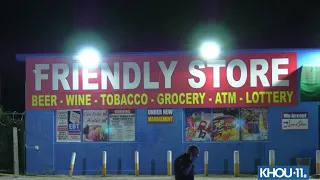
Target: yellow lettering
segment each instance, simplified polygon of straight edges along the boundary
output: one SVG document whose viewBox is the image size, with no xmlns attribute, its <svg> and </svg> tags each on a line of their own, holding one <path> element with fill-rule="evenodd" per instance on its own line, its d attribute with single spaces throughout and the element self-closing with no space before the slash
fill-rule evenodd
<svg viewBox="0 0 320 180">
<path fill-rule="evenodd" d="M 38 102 L 37 100 L 37 96 L 36 95 L 32 95 L 32 106 L 37 106 L 38 105 L 37 101 Z"/>
<path fill-rule="evenodd" d="M 147 94 L 143 93 L 141 96 L 141 104 L 143 105 L 147 105 L 148 101 L 148 97 Z"/>
<path fill-rule="evenodd" d="M 216 96 L 215 104 L 216 103 L 220 104 L 223 103 L 236 103 L 236 92 L 218 92 Z"/>
<path fill-rule="evenodd" d="M 200 104 L 204 104 L 204 100 L 206 93 L 199 93 L 200 99 Z"/>
<path fill-rule="evenodd" d="M 129 93 L 126 99 L 126 96 L 124 95 L 121 96 L 121 104 L 123 105 L 127 105 L 127 98 L 129 98 L 129 94 L 130 95 Z"/>
<path fill-rule="evenodd" d="M 147 105 L 148 103 L 148 98 L 147 94 L 143 93 L 144 94 L 102 94 L 100 95 L 102 103 L 102 105 L 115 105 L 120 106 L 127 105 L 138 105 L 142 104 L 143 105 Z"/>
<path fill-rule="evenodd" d="M 264 103 L 265 94 L 267 94 L 263 91 L 258 93 L 261 95 L 261 103 Z"/>
<path fill-rule="evenodd" d="M 279 92 L 278 91 L 274 91 L 273 94 L 273 103 L 279 103 Z"/>
<path fill-rule="evenodd" d="M 192 104 L 192 93 L 186 93 L 186 104 Z"/>
<path fill-rule="evenodd" d="M 252 93 L 252 102 L 254 103 L 258 103 L 259 101 L 259 93 L 255 91 Z"/>
<path fill-rule="evenodd" d="M 77 95 L 73 94 L 71 95 L 66 95 L 66 102 L 68 106 L 90 106 L 91 104 L 91 94 L 85 94 L 81 95 L 79 94 Z"/>
<path fill-rule="evenodd" d="M 169 93 L 165 93 L 165 104 L 171 104 L 171 97 Z"/>
<path fill-rule="evenodd" d="M 114 101 L 112 94 L 108 94 L 106 99 L 107 103 L 107 105 L 113 105 Z"/>
<path fill-rule="evenodd" d="M 105 102 L 106 94 L 100 94 L 100 98 L 101 98 L 102 105 L 105 105 Z"/>
<path fill-rule="evenodd" d="M 292 101 L 293 91 L 286 91 L 286 93 L 288 97 L 288 102 L 291 103 Z"/>
<path fill-rule="evenodd" d="M 134 103 L 135 105 L 139 105 L 140 103 L 140 98 L 139 100 L 140 95 L 139 94 L 135 94 L 134 97 Z"/>
<path fill-rule="evenodd" d="M 199 104 L 199 100 L 198 97 L 199 99 L 199 94 L 195 93 L 194 92 L 192 98 L 193 100 L 193 104 Z"/>
<path fill-rule="evenodd" d="M 279 98 L 280 102 L 285 102 L 286 104 L 287 101 L 286 96 L 286 92 L 288 91 L 280 91 L 280 100 Z"/>
<path fill-rule="evenodd" d="M 148 118 L 148 122 L 173 122 L 173 117 L 171 116 L 158 116 L 152 117 L 153 116 L 149 117 Z"/>
<path fill-rule="evenodd" d="M 252 101 L 249 97 L 249 92 L 246 92 L 246 103 L 251 104 L 252 102 Z"/>
<path fill-rule="evenodd" d="M 266 98 L 266 102 L 269 103 L 291 103 L 292 101 L 293 91 L 263 91 L 259 92 L 255 91 L 250 94 L 249 92 L 246 92 L 246 103 L 264 103 Z"/>
<path fill-rule="evenodd" d="M 268 91 L 266 92 L 268 99 L 268 103 L 272 103 L 271 102 L 272 91 Z"/>
<path fill-rule="evenodd" d="M 172 104 L 176 104 L 174 105 L 178 104 L 179 100 L 178 95 L 177 93 L 173 93 L 172 96 Z"/>
<path fill-rule="evenodd" d="M 32 95 L 32 106 L 47 106 L 45 107 L 53 106 L 57 106 L 57 96 L 55 95 Z"/>
<path fill-rule="evenodd" d="M 236 103 L 236 92 L 229 92 L 228 95 L 228 103 L 229 103 L 233 104 Z"/>
<path fill-rule="evenodd" d="M 128 97 L 127 101 L 128 99 L 128 105 L 133 105 L 134 101 L 133 103 L 133 94 L 128 94 L 127 99 Z"/>
<path fill-rule="evenodd" d="M 114 103 L 113 101 L 114 105 L 120 105 L 120 95 L 119 94 L 115 94 L 113 95 L 113 99 Z"/>
<path fill-rule="evenodd" d="M 182 92 L 179 96 L 179 103 L 181 104 L 185 104 L 185 94 L 183 93 Z"/>
<path fill-rule="evenodd" d="M 163 93 L 159 93 L 157 97 L 157 100 L 158 104 L 163 105 L 164 103 L 164 94 Z"/>
<path fill-rule="evenodd" d="M 221 104 L 222 102 L 220 93 L 218 92 L 216 95 L 215 103 L 217 104 Z"/>
<path fill-rule="evenodd" d="M 85 97 L 86 100 L 85 103 L 86 106 L 91 106 L 91 94 L 86 94 Z"/>
<path fill-rule="evenodd" d="M 173 105 L 180 104 L 203 104 L 204 102 L 205 97 L 206 93 L 171 93 L 159 93 L 157 96 L 157 103 L 160 105 L 167 104 L 165 105 L 175 104 Z"/>
</svg>

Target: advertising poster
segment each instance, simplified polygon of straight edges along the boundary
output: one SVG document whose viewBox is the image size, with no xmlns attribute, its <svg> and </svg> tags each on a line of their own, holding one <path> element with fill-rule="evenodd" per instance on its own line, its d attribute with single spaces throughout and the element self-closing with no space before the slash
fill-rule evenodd
<svg viewBox="0 0 320 180">
<path fill-rule="evenodd" d="M 108 110 L 109 114 L 109 141 L 135 141 L 135 110 L 133 109 L 123 109 L 121 110 Z"/>
<path fill-rule="evenodd" d="M 148 123 L 172 123 L 173 121 L 173 109 L 148 109 Z"/>
<path fill-rule="evenodd" d="M 237 108 L 214 108 L 213 110 L 212 108 L 213 116 L 213 120 L 210 125 L 212 130 L 211 134 L 214 141 L 219 141 L 240 140 L 240 135 L 239 114 L 239 109 Z"/>
<path fill-rule="evenodd" d="M 211 116 L 211 109 L 202 109 L 198 108 L 200 109 L 185 109 L 186 123 L 186 131 L 185 135 L 187 141 L 212 141 L 211 137 L 210 132 L 211 134 L 211 129 L 210 125 L 212 117 Z"/>
<path fill-rule="evenodd" d="M 59 142 L 80 142 L 81 140 L 81 111 L 79 110 L 57 110 L 56 113 L 56 141 Z"/>
<path fill-rule="evenodd" d="M 83 141 L 107 141 L 108 139 L 108 111 L 106 110 L 83 110 Z"/>
<path fill-rule="evenodd" d="M 282 115 L 282 130 L 307 130 L 308 128 L 308 113 L 306 112 L 283 112 Z"/>
<path fill-rule="evenodd" d="M 300 87 L 300 101 L 320 101 L 320 65 L 309 65 L 307 66 L 302 66 L 301 74 Z"/>
<path fill-rule="evenodd" d="M 268 140 L 268 109 L 266 108 L 241 108 L 240 112 L 241 118 L 241 140 Z"/>
</svg>

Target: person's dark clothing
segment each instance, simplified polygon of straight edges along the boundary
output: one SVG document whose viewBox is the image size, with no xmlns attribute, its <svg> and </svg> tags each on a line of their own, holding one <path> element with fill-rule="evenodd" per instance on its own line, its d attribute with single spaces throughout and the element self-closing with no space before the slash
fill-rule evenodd
<svg viewBox="0 0 320 180">
<path fill-rule="evenodd" d="M 174 162 L 174 166 L 175 180 L 194 180 L 194 168 L 193 164 L 189 174 L 188 175 L 184 175 L 183 171 L 189 167 L 191 163 L 192 163 L 190 159 L 190 155 L 185 153 L 176 158 Z"/>
</svg>

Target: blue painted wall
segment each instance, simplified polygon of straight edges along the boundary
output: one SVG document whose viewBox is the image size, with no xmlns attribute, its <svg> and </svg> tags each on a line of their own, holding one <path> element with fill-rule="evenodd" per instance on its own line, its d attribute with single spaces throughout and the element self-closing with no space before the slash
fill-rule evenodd
<svg viewBox="0 0 320 180">
<path fill-rule="evenodd" d="M 113 174 L 134 174 L 134 151 L 140 151 L 140 174 L 166 174 L 166 154 L 167 150 L 172 150 L 173 155 L 173 159 L 185 151 L 185 150 L 190 143 L 184 141 L 184 134 L 182 130 L 184 125 L 184 109 L 174 109 L 174 124 L 147 124 L 147 109 L 136 109 L 136 142 L 124 143 L 87 142 L 75 143 L 55 143 L 55 111 L 27 111 L 26 116 L 26 172 L 33 174 L 38 173 L 42 174 L 46 173 L 67 174 L 72 152 L 77 152 L 74 174 L 98 174 L 101 165 L 102 151 L 106 150 L 108 154 L 107 172 Z M 318 138 L 319 134 L 318 125 L 318 102 L 311 103 L 300 103 L 295 107 L 279 107 L 269 108 L 269 118 L 268 122 L 269 136 L 269 141 L 263 142 L 246 142 L 242 141 L 234 142 L 211 142 L 197 143 L 202 152 L 209 151 L 209 173 L 233 173 L 233 150 L 240 150 L 240 171 L 243 173 L 255 173 L 257 163 L 268 164 L 268 150 L 272 149 L 276 151 L 276 164 L 283 165 L 289 165 L 295 163 L 295 157 L 312 157 L 312 167 L 315 167 L 315 152 L 318 148 Z M 281 131 L 281 112 L 297 111 L 309 113 L 309 130 L 303 131 Z M 305 64 L 310 64 L 314 63 L 320 59 L 320 50 L 298 50 L 298 68 Z M 196 173 L 203 173 L 203 156 L 197 160 L 195 165 L 196 169 Z M 40 146 L 39 151 L 35 150 L 34 146 Z"/>
</svg>

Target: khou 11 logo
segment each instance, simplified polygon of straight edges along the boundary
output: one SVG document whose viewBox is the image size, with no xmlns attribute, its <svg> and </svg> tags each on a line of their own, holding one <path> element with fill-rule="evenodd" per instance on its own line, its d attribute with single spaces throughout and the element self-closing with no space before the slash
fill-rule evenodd
<svg viewBox="0 0 320 180">
<path fill-rule="evenodd" d="M 267 179 L 271 180 L 272 179 L 294 179 L 298 180 L 303 179 L 309 179 L 309 167 L 307 166 L 259 166 L 258 169 L 258 180 Z"/>
</svg>

